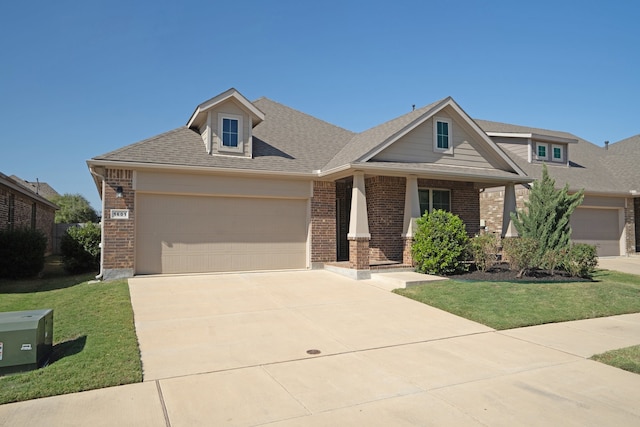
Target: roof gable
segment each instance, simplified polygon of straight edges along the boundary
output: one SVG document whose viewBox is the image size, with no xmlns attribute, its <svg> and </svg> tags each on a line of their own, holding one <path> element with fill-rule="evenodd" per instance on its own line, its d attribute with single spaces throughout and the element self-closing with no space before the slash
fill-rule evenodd
<svg viewBox="0 0 640 427">
<path fill-rule="evenodd" d="M 207 112 L 208 111 L 228 101 L 234 101 L 237 105 L 248 113 L 251 117 L 254 125 L 258 124 L 265 119 L 265 114 L 234 88 L 231 88 L 226 91 L 198 105 L 188 121 L 186 127 L 189 128 L 197 127 L 206 120 Z"/>
<path fill-rule="evenodd" d="M 337 168 L 345 164 L 362 163 L 377 160 L 376 156 L 381 154 L 409 134 L 414 131 L 445 110 L 447 114 L 463 125 L 468 133 L 472 135 L 478 149 L 478 155 L 488 158 L 491 166 L 514 172 L 521 176 L 525 174 L 484 132 L 458 105 L 450 96 L 370 129 L 355 136 L 325 167 L 327 171 L 333 168 Z M 422 162 L 418 158 L 417 163 Z"/>
</svg>

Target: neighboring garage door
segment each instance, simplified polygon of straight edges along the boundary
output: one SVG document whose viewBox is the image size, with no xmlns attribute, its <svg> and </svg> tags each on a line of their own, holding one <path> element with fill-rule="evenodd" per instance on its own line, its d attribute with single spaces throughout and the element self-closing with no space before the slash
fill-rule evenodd
<svg viewBox="0 0 640 427">
<path fill-rule="evenodd" d="M 307 217 L 307 201 L 303 199 L 250 198 L 138 194 L 136 202 L 136 274 L 215 272 L 306 268 Z"/>
<path fill-rule="evenodd" d="M 584 243 L 596 245 L 599 256 L 615 256 L 620 255 L 620 242 L 622 231 L 620 220 L 619 209 L 606 209 L 584 208 L 578 207 L 571 216 L 572 240 L 576 243 Z"/>
</svg>

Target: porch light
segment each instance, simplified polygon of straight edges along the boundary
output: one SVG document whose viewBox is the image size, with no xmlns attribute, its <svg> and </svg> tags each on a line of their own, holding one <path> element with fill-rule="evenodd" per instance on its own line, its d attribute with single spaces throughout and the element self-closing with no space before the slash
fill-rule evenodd
<svg viewBox="0 0 640 427">
<path fill-rule="evenodd" d="M 122 198 L 123 196 L 123 190 L 122 186 L 118 186 L 116 189 L 116 198 Z"/>
</svg>

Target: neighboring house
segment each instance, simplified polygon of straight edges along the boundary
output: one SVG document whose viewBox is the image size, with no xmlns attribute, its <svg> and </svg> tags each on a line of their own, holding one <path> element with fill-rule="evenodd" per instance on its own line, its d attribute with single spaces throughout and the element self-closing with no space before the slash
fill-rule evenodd
<svg viewBox="0 0 640 427">
<path fill-rule="evenodd" d="M 0 228 L 1 230 L 23 227 L 40 230 L 47 238 L 47 247 L 46 252 L 51 254 L 53 247 L 53 235 L 55 212 L 58 208 L 57 206 L 42 196 L 37 194 L 17 181 L 1 173 L 0 174 Z"/>
<path fill-rule="evenodd" d="M 20 178 L 13 174 L 10 178 L 25 187 L 29 189 L 35 193 L 42 196 L 48 200 L 53 200 L 51 199 L 57 196 L 61 195 L 47 183 L 36 180 L 36 182 L 31 182 L 24 180 Z"/>
<path fill-rule="evenodd" d="M 442 208 L 461 216 L 470 235 L 480 232 L 480 192 L 488 188 L 529 183 L 532 179 L 449 97 L 360 133 L 353 133 L 263 97 L 252 103 L 233 88 L 197 106 L 185 126 L 93 158 L 87 162 L 102 198 L 103 230 L 101 273 L 105 279 L 142 274 L 320 268 L 326 265 L 341 265 L 350 277 L 368 277 L 371 265 L 412 265 L 410 248 L 417 218 L 425 211 Z"/>
<path fill-rule="evenodd" d="M 549 174 L 555 180 L 558 189 L 568 183 L 570 192 L 585 190 L 584 201 L 574 212 L 571 218 L 572 241 L 597 245 L 598 256 L 609 256 L 624 255 L 636 252 L 637 240 L 640 236 L 636 231 L 640 213 L 637 197 L 640 193 L 640 179 L 636 166 L 640 160 L 640 138 L 636 137 L 605 147 L 600 147 L 568 133 L 486 121 L 476 120 L 478 124 L 517 164 L 530 178 L 541 179 L 543 163 L 547 165 Z M 502 221 L 506 187 L 486 190 L 481 196 L 481 220 L 487 231 L 509 236 L 515 231 Z M 522 209 L 529 194 L 528 187 L 516 186 L 513 199 L 508 193 L 506 204 Z"/>
</svg>

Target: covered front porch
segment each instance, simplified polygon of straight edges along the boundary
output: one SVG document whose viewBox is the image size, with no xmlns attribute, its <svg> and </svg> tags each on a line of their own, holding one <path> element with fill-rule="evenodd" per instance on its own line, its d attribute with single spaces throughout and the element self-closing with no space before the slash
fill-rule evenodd
<svg viewBox="0 0 640 427">
<path fill-rule="evenodd" d="M 430 173 L 412 174 L 389 173 L 377 174 L 362 170 L 335 181 L 336 247 L 336 261 L 324 262 L 328 269 L 340 269 L 349 276 L 360 279 L 369 278 L 372 272 L 386 271 L 390 269 L 412 271 L 414 266 L 411 249 L 417 225 L 416 220 L 426 212 L 438 209 L 450 211 L 462 219 L 470 237 L 481 233 L 479 195 L 482 189 L 497 186 L 505 186 L 512 195 L 505 197 L 504 217 L 510 219 L 510 212 L 515 211 L 515 183 L 494 177 L 447 176 Z M 515 230 L 510 220 L 503 224 L 502 236 L 515 236 Z"/>
</svg>

